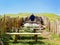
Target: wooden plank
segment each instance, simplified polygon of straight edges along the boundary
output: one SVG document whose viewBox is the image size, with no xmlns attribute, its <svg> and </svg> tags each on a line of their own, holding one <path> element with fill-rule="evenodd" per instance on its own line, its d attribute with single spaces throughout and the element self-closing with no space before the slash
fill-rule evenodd
<svg viewBox="0 0 60 45">
<path fill-rule="evenodd" d="M 16 35 L 24 35 L 22 34 L 27 35 L 33 35 L 31 34 L 36 35 L 40 35 L 42 33 L 7 33 L 5 34 Z"/>
</svg>

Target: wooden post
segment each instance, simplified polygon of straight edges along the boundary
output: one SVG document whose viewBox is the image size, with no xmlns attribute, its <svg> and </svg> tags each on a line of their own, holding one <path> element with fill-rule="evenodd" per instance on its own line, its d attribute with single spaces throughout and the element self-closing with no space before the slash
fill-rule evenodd
<svg viewBox="0 0 60 45">
<path fill-rule="evenodd" d="M 37 35 L 34 35 L 34 38 L 37 43 Z M 36 29 L 34 29 L 34 33 L 36 33 Z"/>
<path fill-rule="evenodd" d="M 35 41 L 36 43 L 37 41 L 37 35 L 34 35 Z"/>
<path fill-rule="evenodd" d="M 17 36 L 19 35 L 15 35 L 14 43 L 15 42 L 16 44 L 17 40 Z"/>
</svg>

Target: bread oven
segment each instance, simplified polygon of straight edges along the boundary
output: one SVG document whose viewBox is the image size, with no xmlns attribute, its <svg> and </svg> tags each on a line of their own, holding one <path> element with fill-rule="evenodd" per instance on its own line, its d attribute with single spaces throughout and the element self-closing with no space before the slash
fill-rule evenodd
<svg viewBox="0 0 60 45">
<path fill-rule="evenodd" d="M 34 16 L 34 15 L 33 13 L 30 17 L 26 17 L 23 24 L 24 27 L 30 27 L 34 29 L 35 28 L 40 29 L 44 29 L 44 23 L 42 17 Z"/>
</svg>

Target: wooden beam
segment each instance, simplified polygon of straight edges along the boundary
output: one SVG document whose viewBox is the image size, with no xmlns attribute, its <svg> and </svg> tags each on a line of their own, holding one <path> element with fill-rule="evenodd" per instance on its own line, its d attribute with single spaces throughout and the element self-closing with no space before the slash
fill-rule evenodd
<svg viewBox="0 0 60 45">
<path fill-rule="evenodd" d="M 16 35 L 24 35 L 22 34 L 27 35 L 40 35 L 42 33 L 7 33 L 5 34 Z"/>
</svg>

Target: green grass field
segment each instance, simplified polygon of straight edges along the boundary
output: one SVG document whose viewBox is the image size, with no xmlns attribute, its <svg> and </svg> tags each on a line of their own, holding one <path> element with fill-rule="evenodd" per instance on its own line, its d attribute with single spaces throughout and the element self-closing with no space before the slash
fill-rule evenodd
<svg viewBox="0 0 60 45">
<path fill-rule="evenodd" d="M 44 16 L 48 17 L 50 21 L 54 21 L 55 19 L 59 19 L 60 21 L 60 16 L 57 15 L 52 13 L 43 13 L 37 14 L 39 13 L 35 14 L 37 13 L 33 14 L 36 16 Z M 18 17 L 26 17 L 31 15 L 33 13 L 20 13 L 18 14 L 4 14 L 7 16 L 16 17 L 20 16 Z M 1 16 L 0 15 L 0 17 L 1 17 Z"/>
<path fill-rule="evenodd" d="M 20 35 L 21 39 L 20 37 L 20 41 L 19 39 L 15 44 L 12 39 L 11 41 L 10 39 L 9 44 L 12 45 L 60 45 L 59 41 L 60 43 L 59 39 L 60 41 L 60 38 L 59 37 L 53 34 L 52 35 L 52 39 L 50 40 L 47 38 L 40 35 L 38 35 L 38 40 L 39 41 L 35 42 L 34 37 L 33 35 L 25 35 L 27 36 L 23 35 Z M 14 37 L 14 36 L 13 35 L 13 37 Z"/>
</svg>

